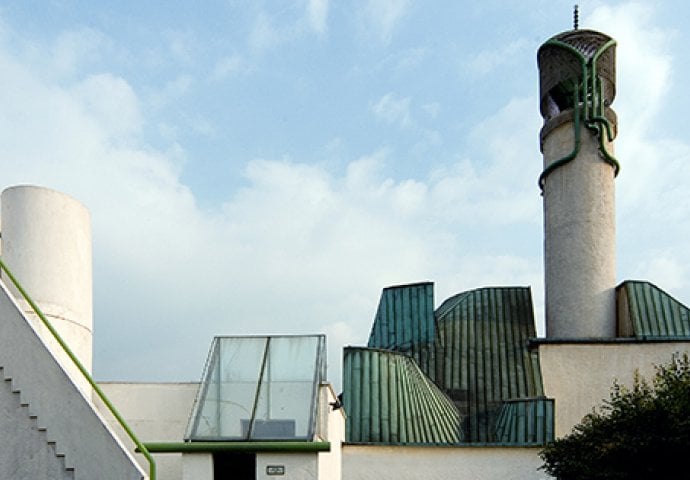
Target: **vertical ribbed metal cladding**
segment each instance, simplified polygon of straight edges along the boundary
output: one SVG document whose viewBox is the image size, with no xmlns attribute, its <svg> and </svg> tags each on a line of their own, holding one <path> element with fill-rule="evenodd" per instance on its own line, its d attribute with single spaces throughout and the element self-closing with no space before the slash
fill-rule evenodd
<svg viewBox="0 0 690 480">
<path fill-rule="evenodd" d="M 543 388 L 537 353 L 530 353 L 527 347 L 528 339 L 536 336 L 535 332 L 531 294 L 529 287 L 489 287 L 462 293 L 447 300 L 436 310 L 436 379 L 438 386 L 450 396 L 464 418 L 464 440 L 470 442 L 495 442 L 494 434 L 497 418 L 505 400 L 543 396 Z"/>
<path fill-rule="evenodd" d="M 356 443 L 423 444 L 451 444 L 460 442 L 460 415 L 452 400 L 439 389 L 422 371 L 412 357 L 397 352 L 361 347 L 346 347 L 344 351 L 343 368 L 343 403 L 346 413 L 346 441 Z"/>
<path fill-rule="evenodd" d="M 433 350 L 431 346 L 435 336 L 434 327 L 434 299 L 433 282 L 423 282 L 385 288 L 382 293 L 368 342 L 368 347 L 402 352 L 411 355 L 424 370 L 433 374 L 430 367 L 434 361 L 432 357 Z"/>
<path fill-rule="evenodd" d="M 495 438 L 496 442 L 517 445 L 542 445 L 554 439 L 554 400 L 543 397 L 505 401 L 496 422 Z"/>
<path fill-rule="evenodd" d="M 690 337 L 690 309 L 667 293 L 650 282 L 642 281 L 626 281 L 617 287 L 616 292 L 618 308 L 618 329 L 619 335 L 632 336 L 640 338 L 669 337 Z"/>
</svg>

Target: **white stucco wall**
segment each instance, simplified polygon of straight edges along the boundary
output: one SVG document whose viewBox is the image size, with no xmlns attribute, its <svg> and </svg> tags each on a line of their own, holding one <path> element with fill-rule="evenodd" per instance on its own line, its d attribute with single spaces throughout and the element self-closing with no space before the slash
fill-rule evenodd
<svg viewBox="0 0 690 480">
<path fill-rule="evenodd" d="M 669 363 L 674 352 L 690 352 L 690 342 L 665 343 L 637 342 L 636 343 L 586 344 L 543 344 L 539 346 L 539 352 L 543 378 L 545 395 L 555 399 L 555 436 L 560 437 L 569 433 L 574 425 L 580 422 L 585 415 L 591 412 L 593 407 L 601 405 L 603 400 L 608 399 L 615 379 L 626 385 L 631 385 L 636 369 L 647 379 L 651 379 L 655 372 L 654 365 Z"/>
<path fill-rule="evenodd" d="M 336 395 L 330 384 L 321 384 L 320 390 L 319 403 L 320 401 L 319 416 L 321 426 L 319 428 L 322 438 L 330 442 L 331 448 L 329 452 L 318 452 L 318 468 L 317 472 L 319 480 L 340 480 L 342 477 L 342 443 L 345 437 L 345 413 L 343 408 L 334 410 L 331 405 L 336 399 Z"/>
<path fill-rule="evenodd" d="M 539 448 L 471 447 L 422 447 L 366 446 L 344 445 L 343 452 L 343 479 L 348 480 L 496 480 L 535 480 L 552 478 L 537 469 L 543 464 L 538 456 Z"/>
<path fill-rule="evenodd" d="M 256 480 L 316 480 L 318 469 L 317 453 L 312 452 L 300 453 L 270 453 L 258 453 L 256 456 Z M 280 466 L 284 467 L 284 475 L 276 476 L 267 474 L 267 466 Z"/>
<path fill-rule="evenodd" d="M 214 476 L 213 461 L 213 455 L 209 453 L 195 453 L 193 454 L 182 454 L 181 460 L 182 466 L 182 480 L 213 480 Z"/>
<path fill-rule="evenodd" d="M 98 384 L 142 442 L 182 442 L 198 388 L 199 383 L 151 383 L 103 382 Z M 331 442 L 331 452 L 287 453 L 258 453 L 256 457 L 257 479 L 262 478 L 337 480 L 341 479 L 341 443 L 344 438 L 345 417 L 342 409 L 333 410 L 329 404 L 337 399 L 330 384 L 321 384 L 319 395 L 320 407 L 318 420 L 320 439 Z M 202 453 L 187 454 L 155 454 L 159 480 L 211 480 L 213 476 L 212 454 Z M 96 400 L 97 407 L 114 427 L 132 453 L 135 447 L 114 420 L 100 400 Z M 265 469 L 269 465 L 284 465 L 287 473 L 281 477 L 268 476 Z M 149 465 L 141 454 L 134 455 L 145 470 Z"/>
<path fill-rule="evenodd" d="M 142 442 L 182 442 L 199 383 L 140 383 L 104 382 L 98 384 Z M 183 480 L 182 454 L 155 454 L 156 463 L 159 480 Z M 121 428 L 117 425 L 100 400 L 96 398 L 95 402 L 97 407 L 120 435 L 131 452 L 135 447 Z M 143 469 L 148 470 L 148 461 L 140 454 L 133 454 Z"/>
</svg>

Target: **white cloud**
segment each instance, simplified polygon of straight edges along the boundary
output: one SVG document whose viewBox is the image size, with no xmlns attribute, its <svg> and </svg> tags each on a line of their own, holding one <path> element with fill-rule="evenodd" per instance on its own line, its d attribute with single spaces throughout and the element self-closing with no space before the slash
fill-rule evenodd
<svg viewBox="0 0 690 480">
<path fill-rule="evenodd" d="M 681 258 L 673 252 L 655 250 L 646 261 L 640 264 L 635 272 L 635 279 L 650 280 L 654 283 L 654 279 L 663 279 L 664 283 L 659 287 L 669 290 L 673 290 L 681 288 L 688 284 L 687 266 L 683 264 Z"/>
<path fill-rule="evenodd" d="M 410 97 L 398 98 L 396 94 L 390 92 L 382 97 L 372 106 L 372 110 L 376 117 L 380 120 L 390 124 L 396 124 L 401 127 L 410 127 L 413 123 L 410 108 L 411 101 Z"/>
<path fill-rule="evenodd" d="M 492 72 L 497 68 L 505 64 L 515 62 L 517 58 L 521 58 L 518 54 L 531 46 L 524 38 L 508 43 L 508 44 L 497 50 L 484 50 L 474 55 L 465 66 L 463 64 L 463 74 L 466 74 L 466 67 L 480 75 L 485 75 Z"/>
<path fill-rule="evenodd" d="M 255 19 L 251 32 L 250 31 L 249 43 L 252 49 L 256 51 L 262 51 L 273 47 L 281 43 L 285 34 L 277 29 L 273 24 L 272 20 L 268 15 L 263 12 L 260 12 Z"/>
<path fill-rule="evenodd" d="M 142 125 L 142 119 L 137 98 L 130 85 L 122 79 L 109 74 L 91 75 L 71 88 L 71 93 L 77 101 L 81 102 L 84 110 L 88 111 L 102 126 L 102 130 L 109 133 L 113 138 L 126 138 L 139 132 Z"/>
<path fill-rule="evenodd" d="M 485 156 L 477 161 L 477 165 L 483 165 L 481 170 L 472 172 L 469 178 L 476 177 L 475 183 L 462 188 L 468 199 L 475 199 L 476 206 L 472 211 L 477 221 L 492 223 L 509 223 L 519 222 L 536 223 L 540 221 L 540 200 L 537 180 L 542 168 L 542 161 L 537 149 L 540 124 L 539 116 L 536 112 L 538 101 L 532 97 L 513 99 L 493 115 L 478 122 L 468 136 L 476 147 L 476 154 Z M 464 166 L 465 170 L 475 167 Z M 500 215 L 491 214 L 500 211 Z"/>
<path fill-rule="evenodd" d="M 329 0 L 308 0 L 307 11 L 307 15 L 308 23 L 312 30 L 319 34 L 324 34 L 327 29 L 327 24 L 329 4 Z"/>
<path fill-rule="evenodd" d="M 411 69 L 419 66 L 424 60 L 428 56 L 429 52 L 426 48 L 415 48 L 402 52 L 401 54 L 397 55 L 396 68 L 400 70 Z"/>
<path fill-rule="evenodd" d="M 240 54 L 235 53 L 229 56 L 227 56 L 219 60 L 215 65 L 211 74 L 211 79 L 215 81 L 219 81 L 240 73 L 246 72 L 248 68 L 244 59 Z"/>
<path fill-rule="evenodd" d="M 441 105 L 437 102 L 430 102 L 432 103 L 427 103 L 423 105 L 422 104 L 422 109 L 430 118 L 434 119 L 437 117 L 441 110 Z"/>
<path fill-rule="evenodd" d="M 256 15 L 248 39 L 249 46 L 255 53 L 269 50 L 294 41 L 310 34 L 315 34 L 319 36 L 325 36 L 328 28 L 329 0 L 307 0 L 305 7 L 297 12 L 286 9 L 277 13 L 261 10 Z"/>
<path fill-rule="evenodd" d="M 415 47 L 400 51 L 396 51 L 385 57 L 377 66 L 377 70 L 384 72 L 389 72 L 393 69 L 400 71 L 411 70 L 418 67 L 429 57 L 431 52 L 430 49 L 422 47 Z"/>
<path fill-rule="evenodd" d="M 194 82 L 193 78 L 187 74 L 182 74 L 167 82 L 162 88 L 151 90 L 148 95 L 147 102 L 150 106 L 156 109 L 162 108 L 173 102 L 187 93 L 191 88 Z"/>
<path fill-rule="evenodd" d="M 197 49 L 197 40 L 191 31 L 167 31 L 164 35 L 168 43 L 167 46 L 169 55 L 175 63 L 189 64 L 193 62 Z"/>
<path fill-rule="evenodd" d="M 407 14 L 411 5 L 411 0 L 365 0 L 365 4 L 361 10 L 363 25 L 360 27 L 365 31 L 367 36 L 377 37 L 381 41 L 385 43 L 390 42 L 396 29 Z"/>
<path fill-rule="evenodd" d="M 51 62 L 56 72 L 63 75 L 72 75 L 75 71 L 86 63 L 101 59 L 105 49 L 110 43 L 109 39 L 102 33 L 96 30 L 88 28 L 78 29 L 80 30 L 66 31 L 59 35 L 52 47 Z"/>
<path fill-rule="evenodd" d="M 158 151 L 137 143 L 143 126 L 139 97 L 124 79 L 109 74 L 95 75 L 65 86 L 38 77 L 0 47 L 0 66 L 4 74 L 4 87 L 0 93 L 0 140 L 5 151 L 0 160 L 4 184 L 38 183 L 62 190 L 85 203 L 92 212 L 94 236 L 97 341 L 96 367 L 100 376 L 111 377 L 132 365 L 130 348 L 148 351 L 145 361 L 165 379 L 197 378 L 212 334 L 333 332 L 332 341 L 365 342 L 375 308 L 372 299 L 386 285 L 432 279 L 447 288 L 530 276 L 523 260 L 500 253 L 474 258 L 473 243 L 457 230 L 467 221 L 470 238 L 484 215 L 506 222 L 524 221 L 522 216 L 493 212 L 482 203 L 496 194 L 494 170 L 478 171 L 462 165 L 426 179 L 393 180 L 385 174 L 392 153 L 384 148 L 350 161 L 343 174 L 290 159 L 257 159 L 246 162 L 246 187 L 230 193 L 221 211 L 211 213 L 200 210 L 191 191 L 180 181 L 180 150 Z M 388 94 L 374 108 L 383 119 L 401 125 L 410 124 L 410 100 Z M 165 89 L 163 99 L 184 93 L 190 82 L 182 76 Z M 340 345 L 331 343 L 331 377 L 337 379 Z M 185 365 L 178 365 L 180 343 L 185 342 L 185 356 L 198 360 Z M 496 125 L 486 124 L 487 145 L 493 145 Z"/>
</svg>

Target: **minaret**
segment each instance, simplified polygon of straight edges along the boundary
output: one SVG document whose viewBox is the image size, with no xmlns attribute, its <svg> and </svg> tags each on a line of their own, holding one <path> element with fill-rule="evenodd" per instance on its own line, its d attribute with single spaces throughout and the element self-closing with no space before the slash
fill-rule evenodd
<svg viewBox="0 0 690 480">
<path fill-rule="evenodd" d="M 616 335 L 615 304 L 615 232 L 614 179 L 620 167 L 613 155 L 613 143 L 617 129 L 616 114 L 609 108 L 615 96 L 615 41 L 603 33 L 578 29 L 576 9 L 574 29 L 557 35 L 545 42 L 537 52 L 540 77 L 540 108 L 544 121 L 540 136 L 544 170 L 539 179 L 539 185 L 542 190 L 544 210 L 544 232 L 546 336 L 551 339 L 610 338 Z"/>
</svg>

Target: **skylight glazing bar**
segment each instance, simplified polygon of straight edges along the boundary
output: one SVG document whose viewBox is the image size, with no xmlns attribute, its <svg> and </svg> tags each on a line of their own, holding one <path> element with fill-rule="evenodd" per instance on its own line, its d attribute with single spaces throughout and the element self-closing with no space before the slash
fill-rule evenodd
<svg viewBox="0 0 690 480">
<path fill-rule="evenodd" d="M 258 379 L 257 384 L 255 396 L 246 437 L 247 439 L 251 439 L 254 427 L 256 416 L 257 406 L 260 398 L 260 394 L 262 386 L 270 345 L 271 337 L 267 337 L 264 349 L 263 357 Z"/>
</svg>

